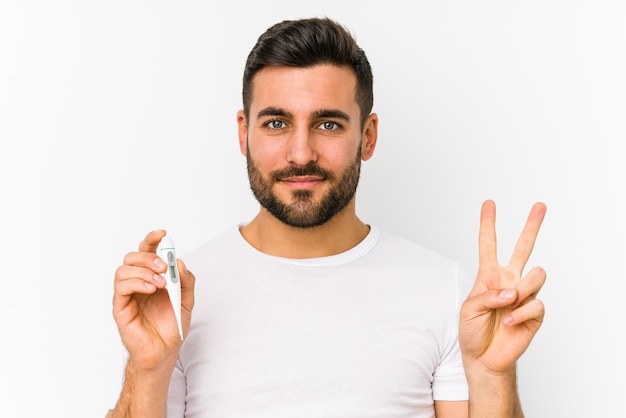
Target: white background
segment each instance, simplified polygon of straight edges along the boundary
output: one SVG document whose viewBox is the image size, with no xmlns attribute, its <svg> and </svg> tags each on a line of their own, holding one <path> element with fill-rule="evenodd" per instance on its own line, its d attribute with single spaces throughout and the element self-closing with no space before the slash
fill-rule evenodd
<svg viewBox="0 0 626 418">
<path fill-rule="evenodd" d="M 125 356 L 111 314 L 112 279 L 123 257 L 153 228 L 167 228 L 183 254 L 232 225 L 251 218 L 258 208 L 248 188 L 244 159 L 237 148 L 235 113 L 240 107 L 241 75 L 246 55 L 261 32 L 280 19 L 330 15 L 349 27 L 368 54 L 375 73 L 375 110 L 381 118 L 377 155 L 364 165 L 357 207 L 362 218 L 461 261 L 470 269 L 476 269 L 476 237 L 480 203 L 489 197 L 497 201 L 501 261 L 505 263 L 533 201 L 546 201 L 549 210 L 531 264 L 544 266 L 549 278 L 541 295 L 548 311 L 544 325 L 519 364 L 519 387 L 527 417 L 615 417 L 622 413 L 626 371 L 623 304 L 626 274 L 625 246 L 626 3 L 622 1 L 423 1 L 413 2 L 383 1 L 250 2 L 166 1 L 4 1 L 0 4 L 0 253 L 3 257 L 0 311 L 0 415 L 7 417 L 100 417 L 116 402 Z"/>
</svg>

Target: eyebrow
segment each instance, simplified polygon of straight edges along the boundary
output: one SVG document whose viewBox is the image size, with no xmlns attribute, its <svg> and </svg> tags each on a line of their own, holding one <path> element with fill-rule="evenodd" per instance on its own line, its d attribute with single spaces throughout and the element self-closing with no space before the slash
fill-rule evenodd
<svg viewBox="0 0 626 418">
<path fill-rule="evenodd" d="M 348 114 L 340 110 L 336 109 L 321 109 L 314 112 L 313 115 L 314 118 L 330 118 L 341 119 L 349 122 L 350 118 Z M 291 118 L 292 114 L 288 112 L 281 108 L 273 107 L 268 107 L 260 110 L 257 114 L 257 118 L 265 117 L 270 116 L 279 116 Z"/>
<path fill-rule="evenodd" d="M 283 109 L 275 107 L 268 107 L 261 110 L 257 113 L 257 118 L 259 118 L 267 116 L 276 116 L 291 117 L 291 114 Z"/>
<path fill-rule="evenodd" d="M 349 123 L 350 119 L 348 114 L 340 110 L 336 109 L 322 109 L 313 113 L 314 118 L 327 118 L 342 119 Z"/>
</svg>

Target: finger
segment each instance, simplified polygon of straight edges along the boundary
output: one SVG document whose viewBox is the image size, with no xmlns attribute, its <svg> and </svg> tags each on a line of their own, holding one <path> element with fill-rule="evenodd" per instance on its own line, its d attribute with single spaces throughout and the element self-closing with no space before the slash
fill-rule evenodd
<svg viewBox="0 0 626 418">
<path fill-rule="evenodd" d="M 516 289 L 491 289 L 466 300 L 464 304 L 464 310 L 466 314 L 472 317 L 476 317 L 492 311 L 495 309 L 502 308 L 512 305 L 517 300 L 517 293 Z"/>
<path fill-rule="evenodd" d="M 524 227 L 514 249 L 509 265 L 512 270 L 518 274 L 521 275 L 526 263 L 531 255 L 538 234 L 546 212 L 546 205 L 541 202 L 537 202 L 532 207 Z"/>
<path fill-rule="evenodd" d="M 132 279 L 121 282 L 116 282 L 113 300 L 113 315 L 118 326 L 123 326 L 127 325 L 137 317 L 142 304 L 141 300 L 144 299 L 138 296 L 144 296 L 144 298 L 153 297 L 155 293 L 159 292 L 159 289 L 151 283 L 138 279 Z M 160 290 L 162 292 L 165 290 Z"/>
<path fill-rule="evenodd" d="M 132 266 L 127 266 L 125 265 L 118 268 L 115 278 L 115 282 L 122 282 L 137 279 L 145 281 L 145 282 L 154 284 L 157 288 L 162 288 L 166 286 L 166 281 L 162 275 L 156 273 L 152 270 L 147 268 Z"/>
<path fill-rule="evenodd" d="M 140 242 L 139 247 L 139 252 L 151 252 L 155 253 L 157 249 L 158 245 L 162 238 L 166 235 L 166 231 L 162 229 L 158 229 L 148 233 L 144 239 Z"/>
<path fill-rule="evenodd" d="M 135 293 L 150 294 L 160 288 L 164 288 L 166 284 L 165 279 L 160 275 L 155 273 L 149 269 L 131 266 L 122 266 L 117 269 L 114 284 L 114 303 L 125 303 L 131 295 Z"/>
<path fill-rule="evenodd" d="M 123 260 L 123 264 L 127 266 L 143 267 L 151 270 L 156 273 L 162 273 L 166 271 L 167 265 L 159 256 L 154 253 L 148 252 L 130 252 L 125 255 Z"/>
<path fill-rule="evenodd" d="M 147 269 L 141 269 L 133 267 L 123 266 L 117 269 L 115 277 L 114 285 L 113 306 L 114 312 L 123 310 L 129 303 L 133 294 L 152 294 L 159 288 L 163 288 L 165 283 L 158 283 L 164 281 L 162 278 L 158 279 L 154 276 L 159 276 Z"/>
<path fill-rule="evenodd" d="M 115 286 L 114 301 L 122 301 L 127 300 L 129 296 L 137 293 L 144 294 L 151 294 L 155 292 L 158 288 L 153 282 L 137 278 L 132 278 L 134 279 L 129 279 L 122 282 L 117 282 Z"/>
<path fill-rule="evenodd" d="M 194 303 L 194 298 L 195 276 L 187 269 L 185 264 L 182 260 L 178 259 L 177 262 L 180 275 L 181 279 L 181 294 L 182 302 L 183 306 L 190 311 L 192 310 Z"/>
<path fill-rule="evenodd" d="M 531 299 L 535 298 L 545 283 L 547 275 L 543 269 L 539 267 L 534 267 L 525 277 L 516 288 L 518 295 L 518 304 L 522 304 Z"/>
<path fill-rule="evenodd" d="M 538 299 L 534 299 L 519 307 L 511 312 L 503 318 L 503 323 L 508 326 L 512 326 L 530 322 L 531 321 L 536 321 L 536 329 L 538 329 L 543 320 L 545 313 L 544 303 Z"/>
<path fill-rule="evenodd" d="M 495 204 L 492 200 L 488 200 L 483 203 L 481 208 L 479 234 L 478 244 L 479 248 L 479 265 L 483 266 L 488 265 L 493 263 L 497 263 L 497 248 L 495 224 L 496 211 Z"/>
<path fill-rule="evenodd" d="M 181 288 L 193 290 L 195 283 L 195 277 L 186 267 L 185 263 L 181 259 L 177 259 L 178 267 L 179 271 L 181 275 Z"/>
</svg>

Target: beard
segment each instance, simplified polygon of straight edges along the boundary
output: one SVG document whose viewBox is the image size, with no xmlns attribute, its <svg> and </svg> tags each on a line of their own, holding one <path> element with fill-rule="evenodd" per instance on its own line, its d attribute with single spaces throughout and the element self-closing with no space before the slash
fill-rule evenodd
<svg viewBox="0 0 626 418">
<path fill-rule="evenodd" d="M 251 189 L 258 202 L 275 217 L 286 225 L 297 228 L 311 228 L 325 224 L 344 208 L 353 199 L 359 181 L 361 162 L 360 146 L 356 157 L 339 178 L 333 173 L 320 167 L 316 163 L 311 163 L 303 167 L 290 166 L 283 169 L 270 172 L 267 179 L 263 177 L 255 163 L 250 156 L 249 148 L 247 154 L 247 169 Z M 282 201 L 272 190 L 272 186 L 282 179 L 293 176 L 318 176 L 331 183 L 331 189 L 316 203 L 313 199 L 313 192 L 309 190 L 296 190 L 292 192 L 292 203 Z"/>
</svg>

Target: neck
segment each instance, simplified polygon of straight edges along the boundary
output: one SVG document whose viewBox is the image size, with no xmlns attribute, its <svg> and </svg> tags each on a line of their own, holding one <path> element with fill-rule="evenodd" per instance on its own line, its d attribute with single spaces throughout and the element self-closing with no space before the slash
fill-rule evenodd
<svg viewBox="0 0 626 418">
<path fill-rule="evenodd" d="M 364 239 L 369 232 L 369 227 L 356 216 L 354 198 L 345 208 L 325 224 L 310 228 L 298 228 L 287 225 L 280 221 L 263 208 L 250 223 L 240 229 L 240 231 L 245 240 L 258 250 L 267 254 L 281 257 L 297 259 L 323 257 L 338 254 L 354 247 Z"/>
</svg>

